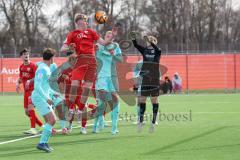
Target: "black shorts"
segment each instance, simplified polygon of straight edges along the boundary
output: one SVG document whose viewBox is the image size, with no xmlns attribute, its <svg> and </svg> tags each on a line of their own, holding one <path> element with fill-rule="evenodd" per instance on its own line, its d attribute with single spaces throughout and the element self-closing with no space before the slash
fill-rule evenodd
<svg viewBox="0 0 240 160">
<path fill-rule="evenodd" d="M 149 97 L 147 96 L 155 97 L 159 96 L 159 92 L 160 86 L 158 77 L 157 80 L 155 77 L 154 79 L 150 77 L 143 77 L 142 81 L 141 90 L 141 96 Z"/>
</svg>

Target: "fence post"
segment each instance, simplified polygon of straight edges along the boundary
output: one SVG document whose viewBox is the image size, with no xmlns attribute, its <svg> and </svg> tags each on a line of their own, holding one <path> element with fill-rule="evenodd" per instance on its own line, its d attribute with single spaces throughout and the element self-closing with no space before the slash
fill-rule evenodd
<svg viewBox="0 0 240 160">
<path fill-rule="evenodd" d="M 187 94 L 189 94 L 189 86 L 188 77 L 189 79 L 188 70 L 188 52 L 187 50 L 186 59 L 186 86 Z"/>
<path fill-rule="evenodd" d="M 2 97 L 4 95 L 3 90 L 3 76 L 2 72 L 3 64 L 3 56 L 1 46 L 0 49 L 0 59 L 1 57 L 0 64 L 0 68 L 1 74 L 0 72 L 1 78 L 1 91 L 2 95 L 1 93 Z"/>
<path fill-rule="evenodd" d="M 226 58 L 227 54 L 224 52 L 223 51 L 224 59 L 224 84 L 225 88 L 224 86 L 224 92 L 227 93 L 228 91 L 228 78 L 227 67 L 228 69 L 227 62 L 227 56 Z"/>
<path fill-rule="evenodd" d="M 233 57 L 234 55 L 234 88 L 236 94 L 237 92 L 237 78 L 236 65 L 236 53 L 235 51 Z"/>
</svg>

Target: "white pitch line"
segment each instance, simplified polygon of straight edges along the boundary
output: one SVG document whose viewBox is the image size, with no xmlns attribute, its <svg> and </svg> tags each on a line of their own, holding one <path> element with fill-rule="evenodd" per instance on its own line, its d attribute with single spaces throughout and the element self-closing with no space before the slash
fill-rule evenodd
<svg viewBox="0 0 240 160">
<path fill-rule="evenodd" d="M 38 137 L 42 135 L 43 134 L 36 134 L 38 135 L 34 135 L 25 137 L 12 140 L 9 140 L 4 142 L 0 142 L 0 145 L 11 143 L 24 140 L 27 139 Z M 79 128 L 82 126 L 75 126 L 77 127 L 73 127 L 73 129 Z M 88 124 L 90 125 L 86 125 L 89 126 L 93 126 L 93 124 Z M 61 132 L 61 129 L 60 129 L 58 130 L 57 131 L 57 132 Z M 110 122 L 112 121 L 105 121 L 109 123 Z"/>
</svg>

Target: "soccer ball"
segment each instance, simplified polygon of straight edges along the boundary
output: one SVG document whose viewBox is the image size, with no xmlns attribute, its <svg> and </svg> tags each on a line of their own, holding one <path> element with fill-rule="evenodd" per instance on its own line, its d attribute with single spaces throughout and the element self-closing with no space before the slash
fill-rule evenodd
<svg viewBox="0 0 240 160">
<path fill-rule="evenodd" d="M 107 22 L 108 18 L 107 14 L 105 13 L 107 12 L 101 11 L 97 11 L 95 14 L 95 21 L 99 24 L 103 24 Z"/>
</svg>

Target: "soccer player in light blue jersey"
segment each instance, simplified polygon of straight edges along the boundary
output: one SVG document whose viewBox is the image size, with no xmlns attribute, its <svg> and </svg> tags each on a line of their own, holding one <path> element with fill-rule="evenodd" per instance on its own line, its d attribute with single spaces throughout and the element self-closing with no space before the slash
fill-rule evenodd
<svg viewBox="0 0 240 160">
<path fill-rule="evenodd" d="M 108 103 L 112 110 L 111 114 L 112 124 L 112 134 L 114 135 L 119 132 L 118 131 L 117 127 L 118 119 L 118 115 L 120 107 L 117 93 L 118 89 L 118 81 L 116 69 L 116 63 L 122 61 L 122 53 L 120 48 L 118 44 L 114 42 L 113 42 L 105 46 L 99 45 L 98 44 L 98 49 L 96 55 L 98 67 L 97 68 L 98 72 L 97 70 L 96 90 L 97 96 L 98 110 L 97 115 L 94 122 L 93 132 L 96 133 L 98 128 L 98 123 L 102 121 L 103 119 L 103 112 L 105 111 L 106 107 L 106 103 Z M 105 36 L 105 40 L 108 40 L 112 39 L 112 32 L 108 31 Z"/>
<path fill-rule="evenodd" d="M 55 111 L 57 111 L 60 124 L 62 130 L 62 134 L 64 135 L 68 133 L 68 130 L 66 126 L 67 121 L 66 120 L 66 110 L 67 108 L 64 102 L 64 100 L 61 94 L 60 94 L 61 92 L 59 86 L 57 82 L 58 78 L 58 74 L 59 72 L 57 69 L 57 65 L 56 63 L 52 63 L 51 65 L 50 63 L 50 69 L 51 73 L 50 80 L 50 97 L 53 102 L 53 104 L 52 108 L 57 110 Z M 38 62 L 37 65 L 38 67 L 45 63 L 43 62 Z M 53 134 L 56 133 L 55 129 L 53 129 Z"/>
<path fill-rule="evenodd" d="M 51 89 L 49 83 L 49 79 L 51 75 L 50 66 L 53 62 L 53 58 L 56 52 L 56 51 L 50 48 L 48 48 L 43 50 L 43 64 L 40 65 L 37 69 L 34 80 L 34 90 L 31 97 L 32 101 L 36 108 L 44 118 L 45 122 L 43 131 L 40 140 L 39 144 L 37 145 L 37 149 L 42 150 L 46 152 L 51 152 L 53 149 L 48 145 L 48 141 L 51 135 L 52 131 L 52 129 L 56 121 L 55 115 L 52 106 L 53 106 L 53 102 L 51 99 L 50 95 Z"/>
</svg>

